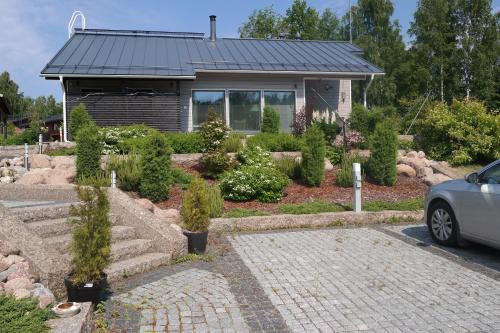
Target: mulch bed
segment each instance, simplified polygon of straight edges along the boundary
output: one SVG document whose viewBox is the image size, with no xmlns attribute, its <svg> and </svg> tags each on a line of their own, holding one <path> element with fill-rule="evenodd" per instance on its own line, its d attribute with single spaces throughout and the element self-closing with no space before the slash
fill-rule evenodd
<svg viewBox="0 0 500 333">
<path fill-rule="evenodd" d="M 236 208 L 254 209 L 274 213 L 279 212 L 279 206 L 283 204 L 287 204 L 291 203 L 295 204 L 313 201 L 320 201 L 343 204 L 347 204 L 352 202 L 353 189 L 338 187 L 335 183 L 335 179 L 336 167 L 334 169 L 325 173 L 325 180 L 320 187 L 309 187 L 297 181 L 293 181 L 284 191 L 285 195 L 281 201 L 277 203 L 264 203 L 254 200 L 255 201 L 237 202 L 225 201 L 224 210 L 226 212 Z M 378 200 L 394 202 L 414 198 L 423 197 L 428 188 L 420 179 L 400 176 L 394 186 L 390 187 L 378 185 L 371 182 L 367 178 L 362 184 L 362 201 L 368 201 Z M 171 208 L 179 209 L 181 204 L 182 194 L 182 189 L 176 185 L 171 188 L 169 199 L 158 204 L 159 207 L 164 209 Z M 196 165 L 188 164 L 174 165 L 190 173 L 200 175 L 200 170 Z M 213 179 L 207 182 L 214 183 Z"/>
</svg>

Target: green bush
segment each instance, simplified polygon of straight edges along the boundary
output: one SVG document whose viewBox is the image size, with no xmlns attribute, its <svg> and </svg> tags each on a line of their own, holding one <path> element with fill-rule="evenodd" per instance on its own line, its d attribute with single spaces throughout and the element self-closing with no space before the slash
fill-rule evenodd
<svg viewBox="0 0 500 333">
<path fill-rule="evenodd" d="M 280 116 L 278 112 L 272 107 L 268 106 L 265 106 L 264 109 L 263 113 L 263 117 L 261 131 L 264 133 L 279 133 L 280 123 Z"/>
<path fill-rule="evenodd" d="M 368 173 L 374 181 L 382 185 L 391 186 L 397 181 L 397 172 L 396 168 L 397 162 L 397 156 L 398 142 L 397 135 L 390 123 L 383 122 L 377 125 L 372 139 L 371 152 L 370 158 L 368 162 Z"/>
<path fill-rule="evenodd" d="M 113 154 L 121 153 L 126 154 L 133 151 L 140 152 L 145 146 L 147 141 L 147 137 L 154 133 L 158 133 L 158 131 L 144 124 L 137 124 L 133 125 L 112 127 L 103 127 L 99 128 L 99 132 L 102 138 L 104 147 L 104 154 Z"/>
<path fill-rule="evenodd" d="M 121 189 L 125 191 L 138 191 L 141 181 L 141 156 L 135 153 L 131 153 L 127 155 L 110 155 L 107 167 L 108 172 L 110 175 L 112 170 L 115 170 L 117 179 L 117 186 Z"/>
<path fill-rule="evenodd" d="M 344 152 L 343 148 L 335 146 L 327 146 L 326 149 L 325 155 L 328 160 L 334 165 L 339 165 L 345 152 Z"/>
<path fill-rule="evenodd" d="M 397 110 L 393 106 L 381 107 L 375 107 L 369 110 L 362 105 L 358 104 L 354 104 L 352 110 L 350 117 L 350 128 L 360 132 L 365 139 L 365 143 L 361 147 L 367 148 L 370 144 L 372 136 L 375 130 L 376 125 L 382 122 L 390 122 L 395 129 L 398 129 L 399 123 Z"/>
<path fill-rule="evenodd" d="M 302 178 L 307 185 L 314 186 L 320 186 L 324 178 L 325 174 L 324 170 L 325 166 L 325 141 L 323 133 L 316 124 L 307 129 L 304 135 L 305 144 L 302 150 Z"/>
<path fill-rule="evenodd" d="M 221 149 L 224 141 L 227 139 L 230 130 L 216 112 L 212 111 L 209 111 L 207 117 L 207 121 L 203 123 L 200 127 L 199 134 L 203 143 L 204 152 L 208 152 Z"/>
<path fill-rule="evenodd" d="M 72 277 L 72 282 L 77 285 L 96 281 L 102 278 L 104 270 L 109 263 L 111 252 L 111 224 L 108 217 L 109 209 L 109 203 L 105 191 L 98 187 L 77 187 L 77 192 L 82 205 L 71 206 L 70 211 L 71 216 L 70 221 L 74 226 L 70 250 L 74 273 Z"/>
<path fill-rule="evenodd" d="M 223 212 L 224 204 L 224 200 L 221 193 L 220 189 L 218 185 L 207 185 L 207 192 L 210 211 L 210 217 L 213 218 L 221 217 Z"/>
<path fill-rule="evenodd" d="M 203 152 L 203 142 L 201 137 L 199 133 L 193 132 L 187 132 L 183 133 L 166 133 L 167 140 L 170 146 L 175 154 L 180 154 L 199 153 Z"/>
<path fill-rule="evenodd" d="M 220 175 L 231 167 L 231 162 L 230 158 L 224 150 L 220 149 L 216 150 L 212 150 L 204 154 L 201 160 L 201 165 L 203 168 L 205 176 L 212 178 L 218 178 Z"/>
<path fill-rule="evenodd" d="M 408 151 L 413 150 L 415 149 L 415 145 L 413 141 L 409 140 L 403 140 L 399 139 L 398 142 L 398 149 L 404 150 Z"/>
<path fill-rule="evenodd" d="M 181 210 L 181 214 L 185 229 L 192 232 L 203 232 L 207 231 L 210 223 L 210 213 L 209 201 L 205 181 L 199 178 L 194 178 L 183 196 Z"/>
<path fill-rule="evenodd" d="M 446 160 L 455 165 L 460 165 L 478 162 L 486 163 L 500 158 L 500 117 L 489 113 L 481 102 L 473 101 L 455 101 L 449 106 L 440 103 L 432 105 L 424 114 L 424 118 L 417 122 L 416 131 L 418 140 L 417 144 L 434 160 Z"/>
<path fill-rule="evenodd" d="M 107 171 L 109 170 L 99 170 L 96 174 L 92 176 L 82 177 L 76 179 L 76 184 L 83 186 L 111 187 L 111 174 Z"/>
<path fill-rule="evenodd" d="M 334 143 L 335 140 L 337 135 L 337 131 L 338 127 L 336 123 L 328 123 L 324 120 L 326 119 L 321 119 L 321 121 L 316 121 L 315 123 L 320 129 L 323 132 L 325 139 L 330 145 Z"/>
<path fill-rule="evenodd" d="M 79 105 L 75 107 L 71 110 L 70 115 L 69 131 L 70 135 L 73 139 L 77 138 L 79 130 L 90 125 L 96 125 L 88 113 L 84 104 L 80 103 Z"/>
<path fill-rule="evenodd" d="M 247 146 L 259 146 L 267 150 L 272 152 L 295 151 L 301 151 L 303 141 L 299 138 L 287 133 L 259 133 L 253 136 L 252 136 L 247 139 Z"/>
<path fill-rule="evenodd" d="M 225 152 L 230 153 L 235 153 L 242 149 L 243 147 L 242 140 L 246 138 L 246 136 L 244 133 L 236 132 L 231 132 L 226 140 L 224 141 L 223 146 Z"/>
<path fill-rule="evenodd" d="M 281 213 L 286 214 L 293 214 L 297 215 L 302 214 L 314 214 L 328 212 L 336 212 L 345 211 L 345 208 L 339 204 L 320 201 L 314 201 L 310 202 L 296 204 L 284 204 L 279 207 Z"/>
<path fill-rule="evenodd" d="M 193 175 L 190 174 L 179 168 L 175 167 L 171 169 L 171 181 L 173 184 L 177 184 L 183 189 L 187 189 L 187 188 L 193 179 Z"/>
<path fill-rule="evenodd" d="M 141 183 L 139 187 L 139 191 L 140 195 L 154 202 L 158 202 L 164 200 L 168 197 L 170 186 L 170 156 L 171 152 L 164 136 L 159 133 L 154 133 L 148 137 L 147 145 L 142 152 L 141 161 Z"/>
<path fill-rule="evenodd" d="M 340 169 L 336 173 L 336 178 L 335 180 L 337 185 L 341 187 L 353 187 L 353 182 L 352 171 L 353 163 L 362 163 L 362 159 L 358 155 L 350 153 L 343 154 L 343 157 L 341 162 Z"/>
<path fill-rule="evenodd" d="M 34 298 L 16 300 L 14 297 L 5 295 L 0 293 L 0 332 L 5 333 L 47 333 L 50 331 L 46 321 L 56 316 L 49 308 L 40 309 L 38 306 L 38 301 Z"/>
<path fill-rule="evenodd" d="M 97 129 L 94 125 L 90 125 L 83 128 L 79 129 L 78 133 L 82 134 L 77 137 L 76 152 L 76 160 L 77 178 L 88 177 L 93 177 L 97 175 L 100 170 L 100 166 L 101 154 L 103 147 L 102 141 Z"/>
<path fill-rule="evenodd" d="M 236 158 L 239 163 L 243 165 L 246 165 L 258 167 L 274 167 L 275 165 L 270 153 L 258 146 L 249 146 L 237 153 Z"/>
<path fill-rule="evenodd" d="M 289 156 L 283 156 L 282 158 L 278 159 L 275 160 L 275 162 L 276 168 L 286 175 L 291 179 L 300 179 L 301 175 L 301 163 L 293 157 Z"/>
</svg>

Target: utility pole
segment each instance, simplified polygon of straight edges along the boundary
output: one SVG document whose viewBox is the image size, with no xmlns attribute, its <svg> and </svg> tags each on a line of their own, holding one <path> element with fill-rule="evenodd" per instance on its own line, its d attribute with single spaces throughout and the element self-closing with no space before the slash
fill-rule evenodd
<svg viewBox="0 0 500 333">
<path fill-rule="evenodd" d="M 351 4 L 351 0 L 349 0 L 349 30 L 350 42 L 352 45 L 352 17 Z"/>
</svg>

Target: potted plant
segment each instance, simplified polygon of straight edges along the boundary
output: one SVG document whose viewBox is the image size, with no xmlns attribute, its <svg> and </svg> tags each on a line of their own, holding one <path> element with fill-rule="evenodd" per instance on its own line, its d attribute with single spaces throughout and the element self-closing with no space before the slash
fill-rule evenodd
<svg viewBox="0 0 500 333">
<path fill-rule="evenodd" d="M 196 177 L 191 183 L 183 196 L 181 210 L 181 214 L 185 230 L 184 233 L 188 239 L 188 253 L 204 253 L 206 249 L 208 234 L 208 229 L 210 222 L 210 211 L 207 190 L 205 182 L 200 178 Z"/>
<path fill-rule="evenodd" d="M 109 204 L 105 191 L 97 187 L 77 187 L 77 192 L 82 204 L 77 206 L 72 206 L 70 210 L 71 217 L 69 221 L 75 225 L 72 236 L 72 240 L 70 250 L 73 270 L 64 280 L 67 291 L 68 301 L 75 302 L 98 302 L 101 294 L 107 283 L 104 271 L 109 262 L 111 249 L 111 224 L 108 217 L 109 208 Z"/>
</svg>

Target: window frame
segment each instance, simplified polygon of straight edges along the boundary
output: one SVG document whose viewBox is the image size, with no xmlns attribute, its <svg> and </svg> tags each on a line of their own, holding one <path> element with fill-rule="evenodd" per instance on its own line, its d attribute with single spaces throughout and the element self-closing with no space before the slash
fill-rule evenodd
<svg viewBox="0 0 500 333">
<path fill-rule="evenodd" d="M 230 89 L 226 89 L 227 93 L 226 95 L 227 97 L 227 105 L 228 109 L 227 116 L 227 126 L 231 128 L 232 130 L 245 133 L 251 135 L 256 134 L 261 132 L 261 125 L 263 114 L 264 103 L 263 98 L 263 90 L 261 89 L 239 88 L 228 88 Z M 259 92 L 260 96 L 259 100 L 260 112 L 260 116 L 259 129 L 257 130 L 236 130 L 232 129 L 230 125 L 231 124 L 230 113 L 231 115 L 230 96 L 229 98 L 230 94 L 231 91 L 242 92 Z"/>
<path fill-rule="evenodd" d="M 262 104 L 263 102 L 262 109 L 262 113 L 265 106 L 265 95 L 264 97 L 265 92 L 293 92 L 294 96 L 294 103 L 293 120 L 291 121 L 295 121 L 295 119 L 297 112 L 298 99 L 297 98 L 297 89 L 263 89 L 262 92 Z"/>
<path fill-rule="evenodd" d="M 223 106 L 224 106 L 223 115 L 223 119 L 227 125 L 228 112 L 227 99 L 227 89 L 191 89 L 190 100 L 189 99 L 190 116 L 189 131 L 194 131 L 198 130 L 201 124 L 195 125 L 194 122 L 194 103 L 193 96 L 195 92 L 221 92 L 225 95 L 223 97 L 224 101 Z"/>
</svg>

